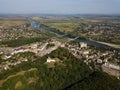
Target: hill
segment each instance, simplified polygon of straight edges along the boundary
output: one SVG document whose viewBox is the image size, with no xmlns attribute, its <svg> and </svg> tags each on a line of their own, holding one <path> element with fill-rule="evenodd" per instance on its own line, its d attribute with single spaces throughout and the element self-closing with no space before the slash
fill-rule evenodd
<svg viewBox="0 0 120 90">
<path fill-rule="evenodd" d="M 78 59 L 71 54 L 67 49 L 59 47 L 58 49 L 54 51 L 49 54 L 42 57 L 37 58 L 34 62 L 30 61 L 19 65 L 6 72 L 0 73 L 1 80 L 0 81 L 0 90 L 98 90 L 119 90 L 120 88 L 120 82 L 114 77 L 108 75 L 108 74 L 101 72 L 97 72 L 90 69 L 88 65 L 85 64 L 82 60 Z M 47 61 L 47 57 L 50 57 L 55 59 L 56 58 L 60 60 L 60 62 L 49 62 L 51 63 L 45 62 Z M 55 65 L 53 67 L 49 67 L 49 65 L 52 63 Z M 3 76 L 4 75 L 6 76 Z"/>
</svg>

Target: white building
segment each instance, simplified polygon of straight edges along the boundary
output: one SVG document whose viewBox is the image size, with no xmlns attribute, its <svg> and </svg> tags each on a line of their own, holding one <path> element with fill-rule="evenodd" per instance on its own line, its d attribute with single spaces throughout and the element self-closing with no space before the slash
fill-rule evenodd
<svg viewBox="0 0 120 90">
<path fill-rule="evenodd" d="M 7 66 L 6 64 L 4 67 L 4 70 L 8 70 L 9 68 L 8 64 Z"/>
<path fill-rule="evenodd" d="M 83 51 L 84 56 L 85 55 L 88 55 L 89 53 L 89 51 L 87 50 L 85 51 Z"/>
<path fill-rule="evenodd" d="M 81 42 L 80 43 L 80 47 L 82 48 L 86 48 L 87 47 L 87 43 Z"/>
<path fill-rule="evenodd" d="M 48 63 L 52 62 L 56 62 L 56 60 L 52 59 L 49 57 L 48 56 L 47 61 Z"/>
</svg>

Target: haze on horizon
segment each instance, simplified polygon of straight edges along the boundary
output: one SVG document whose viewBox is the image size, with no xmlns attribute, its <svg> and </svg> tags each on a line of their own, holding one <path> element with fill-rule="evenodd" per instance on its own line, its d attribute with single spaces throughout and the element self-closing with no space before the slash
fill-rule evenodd
<svg viewBox="0 0 120 90">
<path fill-rule="evenodd" d="M 0 14 L 30 14 L 34 13 L 47 14 L 120 14 L 120 0 L 0 0 Z"/>
</svg>

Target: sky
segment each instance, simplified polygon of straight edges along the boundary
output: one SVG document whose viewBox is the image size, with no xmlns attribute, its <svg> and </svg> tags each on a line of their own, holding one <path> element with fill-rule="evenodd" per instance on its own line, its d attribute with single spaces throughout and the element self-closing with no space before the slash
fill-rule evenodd
<svg viewBox="0 0 120 90">
<path fill-rule="evenodd" d="M 6 14 L 4 13 L 15 14 L 120 14 L 120 0 L 0 0 L 0 14 Z"/>
</svg>

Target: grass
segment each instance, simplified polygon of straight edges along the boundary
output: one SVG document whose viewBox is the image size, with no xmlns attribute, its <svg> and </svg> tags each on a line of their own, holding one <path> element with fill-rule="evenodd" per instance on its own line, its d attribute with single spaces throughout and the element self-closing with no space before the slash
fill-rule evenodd
<svg viewBox="0 0 120 90">
<path fill-rule="evenodd" d="M 2 80 L 0 80 L 0 87 L 6 82 L 11 79 L 17 76 L 22 76 L 26 73 L 24 72 L 36 71 L 38 69 L 34 68 L 32 68 L 26 71 L 21 71 L 16 73 L 16 74 L 8 76 L 6 79 Z"/>
<path fill-rule="evenodd" d="M 6 27 L 17 26 L 22 25 L 26 23 L 29 23 L 24 19 L 16 19 L 18 18 L 12 19 L 8 19 L 4 18 L 6 19 L 0 19 L 0 26 Z"/>
<path fill-rule="evenodd" d="M 56 22 L 58 23 L 48 23 L 44 24 L 52 28 L 55 28 L 61 31 L 62 32 L 66 33 L 69 32 L 73 32 L 79 24 L 77 23 L 71 23 L 73 22 L 65 23 L 60 23 Z"/>
<path fill-rule="evenodd" d="M 22 86 L 22 82 L 20 81 L 18 81 L 15 86 L 15 90 L 16 89 Z"/>
</svg>

